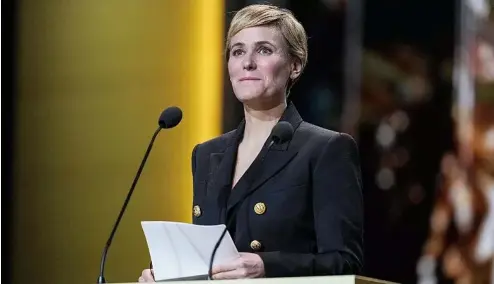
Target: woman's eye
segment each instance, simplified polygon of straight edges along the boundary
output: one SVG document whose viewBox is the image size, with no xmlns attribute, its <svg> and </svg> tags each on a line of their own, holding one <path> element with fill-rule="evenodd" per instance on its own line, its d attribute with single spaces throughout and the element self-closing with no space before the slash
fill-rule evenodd
<svg viewBox="0 0 494 284">
<path fill-rule="evenodd" d="M 260 47 L 258 52 L 263 55 L 268 55 L 272 54 L 272 50 L 266 47 Z"/>
<path fill-rule="evenodd" d="M 241 49 L 237 49 L 233 51 L 232 52 L 233 57 L 234 56 L 238 56 L 242 54 L 242 50 Z"/>
</svg>

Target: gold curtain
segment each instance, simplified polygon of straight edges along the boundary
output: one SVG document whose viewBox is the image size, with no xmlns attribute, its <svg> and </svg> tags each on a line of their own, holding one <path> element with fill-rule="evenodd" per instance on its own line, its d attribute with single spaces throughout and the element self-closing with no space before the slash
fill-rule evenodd
<svg viewBox="0 0 494 284">
<path fill-rule="evenodd" d="M 105 276 L 109 282 L 133 282 L 149 262 L 149 255 L 140 224 L 141 220 L 166 220 L 190 222 L 192 191 L 190 153 L 195 144 L 221 133 L 223 58 L 222 53 L 224 13 L 222 0 L 145 0 L 92 0 L 78 1 L 56 0 L 24 0 L 19 6 L 18 89 L 16 116 L 14 228 L 14 283 L 94 283 L 98 277 L 101 252 L 153 132 L 156 128 L 159 115 L 166 106 L 177 105 L 185 112 L 182 122 L 176 129 L 162 131 L 158 137 L 109 253 Z"/>
</svg>

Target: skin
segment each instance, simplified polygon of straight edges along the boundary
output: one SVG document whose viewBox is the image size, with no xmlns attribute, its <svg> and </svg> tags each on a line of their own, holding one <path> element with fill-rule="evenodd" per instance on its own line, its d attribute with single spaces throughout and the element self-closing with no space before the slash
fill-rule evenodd
<svg viewBox="0 0 494 284">
<path fill-rule="evenodd" d="M 245 129 L 243 140 L 239 145 L 236 167 L 232 187 L 240 179 L 260 151 L 274 126 L 279 120 L 287 105 L 286 94 L 289 79 L 294 80 L 301 74 L 301 62 L 289 56 L 288 47 L 280 31 L 274 27 L 250 27 L 242 30 L 232 37 L 228 62 L 229 77 L 236 97 L 244 105 Z M 260 256 L 254 253 L 240 253 L 240 257 L 232 262 L 213 267 L 213 279 L 225 279 L 258 278 L 264 276 L 264 264 Z M 152 269 L 144 269 L 138 282 L 154 282 Z"/>
</svg>

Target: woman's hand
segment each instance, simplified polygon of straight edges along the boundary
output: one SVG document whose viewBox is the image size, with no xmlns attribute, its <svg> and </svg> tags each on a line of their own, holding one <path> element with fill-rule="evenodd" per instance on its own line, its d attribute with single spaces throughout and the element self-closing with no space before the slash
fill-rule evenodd
<svg viewBox="0 0 494 284">
<path fill-rule="evenodd" d="M 142 272 L 142 273 L 138 280 L 139 283 L 153 283 L 155 282 L 154 277 L 153 270 L 151 269 L 144 269 Z"/>
<path fill-rule="evenodd" d="M 257 278 L 264 277 L 265 272 L 264 269 L 264 264 L 260 256 L 256 254 L 250 253 L 240 253 L 240 257 L 230 263 L 214 266 L 212 272 L 212 278 L 216 280 L 223 279 L 229 279 L 252 278 Z"/>
</svg>

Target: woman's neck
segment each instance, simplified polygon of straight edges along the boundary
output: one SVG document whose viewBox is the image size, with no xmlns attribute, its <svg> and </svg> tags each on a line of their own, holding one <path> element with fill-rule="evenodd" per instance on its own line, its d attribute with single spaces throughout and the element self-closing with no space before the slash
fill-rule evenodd
<svg viewBox="0 0 494 284">
<path fill-rule="evenodd" d="M 244 133 L 243 142 L 250 145 L 255 144 L 263 143 L 271 133 L 272 129 L 277 123 L 283 114 L 287 106 L 286 100 L 285 101 L 271 108 L 263 110 L 258 110 L 251 108 L 247 105 L 244 106 L 245 120 L 245 128 Z"/>
</svg>

